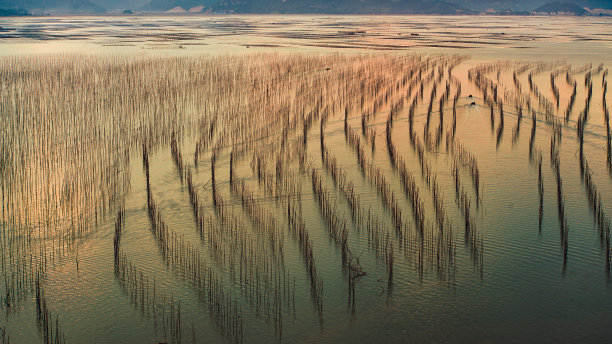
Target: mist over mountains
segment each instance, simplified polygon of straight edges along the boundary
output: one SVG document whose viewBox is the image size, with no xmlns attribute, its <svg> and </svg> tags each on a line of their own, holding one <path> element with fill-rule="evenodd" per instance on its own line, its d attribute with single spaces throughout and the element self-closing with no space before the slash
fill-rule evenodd
<svg viewBox="0 0 612 344">
<path fill-rule="evenodd" d="M 462 14 L 487 13 L 503 13 L 508 14 L 527 13 L 539 8 L 547 9 L 549 13 L 560 12 L 567 8 L 612 9 L 612 1 L 606 0 L 574 0 L 569 3 L 550 3 L 551 0 L 414 0 L 0 0 L 0 9 L 23 10 L 36 14 L 47 13 L 92 13 L 119 12 L 126 10 L 149 12 L 181 12 L 185 11 L 198 12 L 269 13 L 371 14 Z"/>
</svg>

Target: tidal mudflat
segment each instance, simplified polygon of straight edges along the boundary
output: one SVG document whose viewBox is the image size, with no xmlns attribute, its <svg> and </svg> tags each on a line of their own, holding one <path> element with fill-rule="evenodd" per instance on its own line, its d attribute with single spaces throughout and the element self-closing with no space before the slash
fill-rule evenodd
<svg viewBox="0 0 612 344">
<path fill-rule="evenodd" d="M 0 340 L 14 343 L 255 342 L 605 342 L 612 333 L 610 214 L 612 210 L 612 162 L 608 80 L 612 42 L 609 18 L 494 17 L 184 16 L 107 17 L 2 18 L 0 49 L 0 163 L 2 203 L 1 230 Z"/>
</svg>

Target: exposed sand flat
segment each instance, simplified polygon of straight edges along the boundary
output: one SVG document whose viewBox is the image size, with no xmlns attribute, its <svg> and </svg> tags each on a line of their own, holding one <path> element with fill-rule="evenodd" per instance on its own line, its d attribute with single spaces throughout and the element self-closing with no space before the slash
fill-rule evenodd
<svg viewBox="0 0 612 344">
<path fill-rule="evenodd" d="M 284 51 L 310 51 L 321 52 L 340 51 L 347 53 L 380 50 L 456 53 L 467 53 L 474 57 L 499 58 L 521 58 L 535 60 L 544 56 L 553 59 L 566 59 L 571 62 L 610 62 L 612 54 L 612 19 L 604 17 L 547 17 L 445 16 L 312 16 L 296 15 L 276 16 L 254 15 L 200 15 L 135 16 L 8 18 L 0 19 L 0 54 L 6 55 L 55 51 L 122 52 L 132 53 L 136 51 L 146 52 L 150 45 L 163 41 L 167 43 L 168 54 L 213 53 L 241 52 L 245 49 Z M 108 48 L 108 45 L 130 44 L 130 48 Z M 173 52 L 180 45 L 190 44 L 189 49 Z M 347 35 L 346 32 L 360 32 L 355 35 Z"/>
</svg>

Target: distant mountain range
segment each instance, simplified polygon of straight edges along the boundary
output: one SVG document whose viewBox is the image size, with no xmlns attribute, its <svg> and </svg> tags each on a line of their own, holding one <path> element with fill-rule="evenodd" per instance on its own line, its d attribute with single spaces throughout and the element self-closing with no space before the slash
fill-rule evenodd
<svg viewBox="0 0 612 344">
<path fill-rule="evenodd" d="M 251 13 L 313 13 L 336 14 L 350 13 L 351 14 L 423 14 L 427 13 L 444 14 L 468 14 L 473 12 L 460 5 L 442 1 L 402 0 L 333 0 L 329 1 L 313 0 L 219 0 L 211 6 L 213 11 L 220 12 Z"/>
<path fill-rule="evenodd" d="M 177 7 L 187 10 L 201 6 L 204 8 L 209 8 L 219 0 L 151 0 L 142 6 L 137 8 L 138 10 L 147 11 L 165 11 L 170 10 Z"/>
<path fill-rule="evenodd" d="M 550 0 L 445 0 L 452 3 L 459 4 L 465 7 L 476 11 L 483 12 L 489 10 L 532 11 L 548 3 L 554 3 Z M 608 0 L 565 0 L 564 3 L 571 3 L 583 8 L 585 7 L 593 9 L 595 8 L 612 9 L 612 1 Z M 553 2 L 557 4 L 561 2 Z"/>
<path fill-rule="evenodd" d="M 101 13 L 106 12 L 106 7 L 94 3 L 89 0 L 0 0 L 0 9 L 7 10 L 25 10 L 29 12 L 40 12 L 63 13 Z"/>
<path fill-rule="evenodd" d="M 128 9 L 131 10 L 135 10 L 151 2 L 151 0 L 89 0 L 92 2 L 104 8 L 109 11 L 115 11 Z"/>
<path fill-rule="evenodd" d="M 337 14 L 341 13 L 354 14 L 386 14 L 423 13 L 451 14 L 480 13 L 488 11 L 506 11 L 510 13 L 522 11 L 531 11 L 546 4 L 547 0 L 406 0 L 152 0 L 139 9 L 146 11 L 165 11 L 178 8 L 186 10 L 199 6 L 215 11 L 225 12 L 230 11 L 238 13 L 322 13 Z M 576 0 L 571 2 L 578 7 L 612 9 L 612 0 Z"/>
<path fill-rule="evenodd" d="M 584 15 L 588 13 L 585 9 L 575 4 L 571 3 L 565 3 L 555 2 L 551 3 L 545 4 L 533 10 L 537 13 L 554 14 L 567 14 L 580 15 Z"/>
<path fill-rule="evenodd" d="M 573 13 L 577 15 L 589 14 L 584 8 L 595 9 L 612 9 L 612 0 L 575 0 L 571 3 L 551 3 L 545 4 L 546 0 L 402 0 L 0 0 L 0 15 L 15 15 L 24 14 L 23 10 L 33 13 L 87 13 L 120 12 L 127 9 L 135 11 L 150 12 L 163 12 L 202 11 L 244 13 L 291 13 L 334 14 L 461 14 L 484 13 L 511 14 L 527 14 L 533 11 L 547 13 Z"/>
</svg>

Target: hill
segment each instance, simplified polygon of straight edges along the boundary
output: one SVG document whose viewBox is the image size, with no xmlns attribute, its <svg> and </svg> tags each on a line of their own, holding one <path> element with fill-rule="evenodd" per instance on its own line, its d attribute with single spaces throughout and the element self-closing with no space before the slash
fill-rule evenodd
<svg viewBox="0 0 612 344">
<path fill-rule="evenodd" d="M 208 8 L 212 6 L 217 0 L 151 0 L 150 2 L 139 8 L 139 10 L 146 11 L 156 11 L 162 12 L 170 10 L 175 8 L 180 7 L 186 10 L 200 6 L 204 8 Z"/>
<path fill-rule="evenodd" d="M 501 14 L 519 14 L 524 15 L 544 5 L 546 0 L 407 0 L 271 0 L 150 0 L 150 2 L 138 9 L 145 11 L 161 12 L 179 8 L 187 10 L 201 6 L 206 10 L 212 10 L 216 12 L 255 13 L 302 13 L 325 14 L 463 14 L 489 12 Z M 587 7 L 592 8 L 612 8 L 612 2 L 605 0 L 576 0 L 576 6 L 571 10 L 581 12 L 578 8 Z M 97 1 L 119 1 L 117 0 L 93 0 Z"/>
<path fill-rule="evenodd" d="M 149 2 L 149 0 L 89 0 L 93 3 L 105 8 L 109 11 L 118 11 L 127 9 L 132 10 L 138 9 Z"/>
<path fill-rule="evenodd" d="M 441 1 L 403 0 L 334 0 L 328 1 L 320 0 L 192 0 L 153 0 L 140 9 L 147 11 L 166 11 L 178 7 L 188 10 L 197 6 L 203 6 L 204 10 L 210 9 L 216 12 L 251 13 L 283 13 L 288 14 L 292 13 L 299 14 L 306 13 L 323 14 L 466 14 L 472 12 L 459 5 Z"/>
<path fill-rule="evenodd" d="M 102 13 L 106 11 L 105 8 L 88 0 L 0 0 L 0 9 L 8 10 L 13 9 L 23 9 L 33 13 L 37 13 L 41 12 L 48 13 Z"/>
<path fill-rule="evenodd" d="M 515 12 L 526 11 L 531 11 L 550 2 L 550 0 L 444 0 L 446 1 L 460 5 L 475 11 L 502 10 L 507 10 Z M 612 9 L 612 1 L 606 0 L 573 0 L 572 2 L 582 8 L 587 7 L 592 9 L 597 8 L 608 9 Z"/>
<path fill-rule="evenodd" d="M 581 15 L 585 15 L 589 12 L 583 8 L 573 3 L 551 2 L 538 7 L 533 11 L 537 13 L 554 14 L 564 14 Z"/>
</svg>

